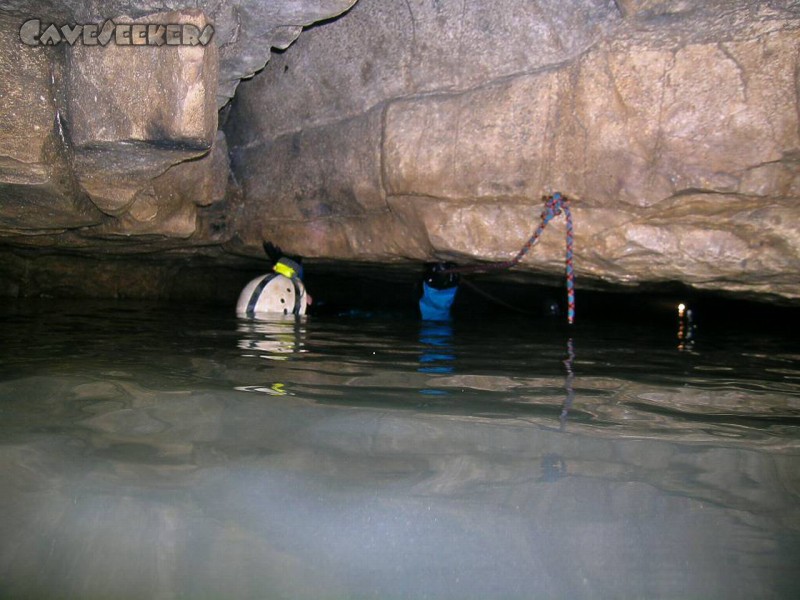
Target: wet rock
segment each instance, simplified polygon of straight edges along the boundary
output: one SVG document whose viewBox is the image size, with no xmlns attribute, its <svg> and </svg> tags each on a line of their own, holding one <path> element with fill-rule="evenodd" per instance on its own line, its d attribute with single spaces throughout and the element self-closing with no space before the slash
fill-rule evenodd
<svg viewBox="0 0 800 600">
<path fill-rule="evenodd" d="M 202 155 L 210 148 L 217 130 L 216 90 L 218 71 L 216 46 L 144 46 L 109 44 L 104 47 L 76 44 L 67 50 L 66 87 L 69 138 L 75 157 L 75 170 L 82 187 L 102 211 L 115 216 L 130 208 L 135 196 L 152 180 L 174 164 Z M 140 20 L 116 19 L 120 23 L 149 23 L 192 24 L 202 31 L 207 24 L 207 18 L 199 11 L 154 14 Z"/>
<path fill-rule="evenodd" d="M 214 27 L 214 46 L 219 47 L 220 59 L 219 81 L 216 102 L 219 109 L 230 101 L 241 79 L 251 77 L 270 60 L 272 48 L 285 49 L 299 36 L 303 28 L 316 22 L 332 18 L 348 10 L 358 0 L 311 0 L 278 2 L 259 0 L 105 0 L 101 2 L 87 2 L 80 0 L 4 0 L 1 11 L 27 19 L 33 16 L 50 22 L 99 23 L 125 15 L 134 19 L 162 13 L 197 10 L 205 14 Z"/>
<path fill-rule="evenodd" d="M 159 0 L 92 3 L 6 0 L 3 6 L 0 94 L 0 235 L 8 246 L 90 253 L 207 252 L 236 261 L 243 255 L 260 256 L 264 238 L 305 256 L 352 260 L 395 261 L 455 258 L 462 262 L 504 260 L 514 255 L 538 223 L 542 196 L 558 190 L 571 198 L 576 224 L 576 263 L 579 279 L 627 284 L 677 279 L 696 286 L 799 298 L 800 288 L 792 276 L 800 267 L 800 242 L 795 231 L 800 186 L 797 82 L 800 10 L 790 1 L 586 0 L 481 3 L 329 0 L 277 3 L 254 0 Z M 34 15 L 48 22 L 101 23 L 105 20 L 213 24 L 215 37 L 209 46 L 173 48 L 60 46 L 36 49 L 17 43 L 20 23 Z M 558 218 L 520 268 L 549 277 L 561 273 L 564 225 Z M 234 170 L 229 169 L 224 137 L 217 136 L 218 110 L 238 87 L 237 101 L 222 113 Z M 346 13 L 339 18 L 299 34 L 308 24 Z"/>
<path fill-rule="evenodd" d="M 204 2 L 113 0 L 104 3 L 27 1 L 7 0 L 0 9 L 0 27 L 2 31 L 0 131 L 0 235 L 12 246 L 106 252 L 151 251 L 175 247 L 175 240 L 185 240 L 185 245 L 223 244 L 235 234 L 229 223 L 240 203 L 239 187 L 231 183 L 224 135 L 217 131 L 218 107 L 228 102 L 241 77 L 251 76 L 269 60 L 272 47 L 286 48 L 306 25 L 347 11 L 355 0 L 310 0 L 299 3 L 266 3 L 255 0 L 229 0 Z M 120 45 L 115 39 L 106 45 L 61 42 L 53 47 L 34 47 L 20 43 L 20 25 L 33 18 L 39 19 L 40 33 L 50 24 L 94 24 L 101 28 L 108 18 L 116 24 L 160 24 L 213 26 L 212 43 L 189 46 Z M 147 246 L 137 248 L 130 240 L 147 236 Z"/>
<path fill-rule="evenodd" d="M 20 45 L 16 36 L 16 21 L 4 18 L 0 22 L 3 34 L 0 38 L 0 98 L 2 99 L 0 121 L 3 125 L 0 131 L 0 144 L 2 148 L 0 159 L 0 177 L 7 183 L 40 183 L 48 179 L 49 166 L 46 154 L 48 145 L 52 146 L 56 115 L 55 105 L 50 83 L 50 65 L 46 48 L 29 51 Z"/>
<path fill-rule="evenodd" d="M 213 140 L 217 122 L 214 94 L 217 76 L 216 48 L 213 44 L 189 46 L 124 45 L 110 43 L 106 46 L 73 45 L 67 52 L 67 92 L 70 140 L 76 149 L 125 142 L 141 142 L 158 146 L 208 149 Z M 191 24 L 202 31 L 209 21 L 199 10 L 152 14 L 140 19 L 115 18 L 116 25 L 143 23 Z"/>
<path fill-rule="evenodd" d="M 261 240 L 268 239 L 276 227 L 291 230 L 311 221 L 316 223 L 315 231 L 303 236 L 302 253 L 307 256 L 325 256 L 318 253 L 330 243 L 342 244 L 346 253 L 370 252 L 371 247 L 359 248 L 357 237 L 350 232 L 333 233 L 331 224 L 348 218 L 364 219 L 372 215 L 382 215 L 388 211 L 380 174 L 381 151 L 380 140 L 381 111 L 373 111 L 362 118 L 354 119 L 330 128 L 324 127 L 285 135 L 273 140 L 259 152 L 242 152 L 237 155 L 237 170 L 248 174 L 243 183 L 244 198 L 273 198 L 274 206 L 266 215 L 260 202 L 245 202 L 237 230 L 239 236 L 247 245 L 256 247 L 256 255 L 261 255 Z M 314 161 L 314 169 L 297 168 L 297 159 Z M 393 234 L 389 231 L 377 232 L 370 226 L 369 235 Z M 264 161 L 262 152 L 270 155 L 270 160 Z"/>
<path fill-rule="evenodd" d="M 386 100 L 409 95 L 468 89 L 498 78 L 539 70 L 579 56 L 620 20 L 617 10 L 603 0 L 572 0 L 529 3 L 510 0 L 489 5 L 445 1 L 418 3 L 359 0 L 352 10 L 338 20 L 306 32 L 289 51 L 274 56 L 260 75 L 242 84 L 243 93 L 237 97 L 236 115 L 229 124 L 242 141 L 269 139 L 290 131 L 351 118 Z"/>
<path fill-rule="evenodd" d="M 161 224 L 151 224 L 149 232 L 186 236 L 194 232 L 194 215 L 178 204 L 169 205 L 176 193 L 153 193 L 154 179 L 176 164 L 207 153 L 218 131 L 215 98 L 217 75 L 217 47 L 147 47 L 110 44 L 106 46 L 60 45 L 52 48 L 24 46 L 19 39 L 20 19 L 3 18 L 2 54 L 4 111 L 0 176 L 5 194 L 0 214 L 6 234 L 29 236 L 23 245 L 40 244 L 39 234 L 46 234 L 50 244 L 54 234 L 89 227 L 96 231 L 123 230 L 127 221 L 108 218 L 136 214 L 135 222 L 162 220 Z M 206 23 L 200 12 L 152 14 L 144 20 L 172 23 Z M 213 198 L 221 198 L 228 179 L 227 167 L 211 170 L 218 182 L 205 184 Z M 176 196 L 193 194 L 201 180 L 195 174 L 186 179 L 192 183 Z M 127 234 L 138 233 L 142 227 L 131 227 Z M 157 197 L 158 211 L 152 209 Z M 131 20 L 117 17 L 119 23 Z"/>
<path fill-rule="evenodd" d="M 217 24 L 217 42 L 220 46 L 220 79 L 217 101 L 220 108 L 232 98 L 241 79 L 251 77 L 265 66 L 271 57 L 271 48 L 286 49 L 300 34 L 304 27 L 318 21 L 334 17 L 349 9 L 357 0 L 307 0 L 303 2 L 265 2 L 258 0 L 241 0 L 237 1 L 206 2 L 207 8 Z"/>
<path fill-rule="evenodd" d="M 18 38 L 18 21 L 3 16 L 0 20 L 0 195 L 0 231 L 28 231 L 47 230 L 97 223 L 101 215 L 92 205 L 75 193 L 74 185 L 61 144 L 58 116 L 51 79 L 51 55 L 46 48 L 28 48 L 21 45 Z"/>
<path fill-rule="evenodd" d="M 337 258 L 458 258 L 463 261 L 507 259 L 514 255 L 537 225 L 542 196 L 559 190 L 571 198 L 576 227 L 576 264 L 579 276 L 619 283 L 678 280 L 700 287 L 800 297 L 800 287 L 791 275 L 800 269 L 800 240 L 790 225 L 800 218 L 797 199 L 800 188 L 797 72 L 800 53 L 800 13 L 787 2 L 765 8 L 753 2 L 719 3 L 648 1 L 521 4 L 512 0 L 492 5 L 491 14 L 478 6 L 445 1 L 426 5 L 362 0 L 345 17 L 302 36 L 291 50 L 273 59 L 261 75 L 240 87 L 240 98 L 228 122 L 237 178 L 244 184 L 249 227 L 294 252 Z M 553 275 L 563 269 L 564 222 L 558 219 L 519 268 Z M 387 209 L 379 202 L 354 212 L 342 192 L 378 180 Z M 330 139 L 339 142 L 335 153 L 362 167 L 350 171 L 342 161 L 331 177 Z M 250 168 L 255 164 L 283 165 L 291 152 L 291 171 Z M 326 143 L 287 143 L 323 137 Z"/>
<path fill-rule="evenodd" d="M 198 159 L 181 162 L 171 167 L 162 174 L 149 181 L 142 190 L 138 190 L 120 217 L 99 226 L 86 230 L 81 234 L 87 237 L 131 236 L 140 235 L 157 235 L 170 238 L 188 238 L 195 233 L 197 226 L 197 208 L 210 205 L 224 200 L 228 181 L 229 166 L 226 141 L 223 132 L 218 132 L 212 150 Z"/>
</svg>

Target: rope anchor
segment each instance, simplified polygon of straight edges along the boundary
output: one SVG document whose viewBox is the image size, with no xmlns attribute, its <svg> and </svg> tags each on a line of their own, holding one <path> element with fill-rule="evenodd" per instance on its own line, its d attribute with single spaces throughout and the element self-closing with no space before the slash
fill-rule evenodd
<svg viewBox="0 0 800 600">
<path fill-rule="evenodd" d="M 575 277 L 573 259 L 574 235 L 572 218 L 567 198 L 557 192 L 546 199 L 545 205 L 542 211 L 540 224 L 515 257 L 507 261 L 486 265 L 473 265 L 448 269 L 443 272 L 462 273 L 472 273 L 508 269 L 517 265 L 538 241 L 545 228 L 550 221 L 563 213 L 566 219 L 566 254 L 565 258 L 566 268 L 567 310 L 567 320 L 570 325 L 574 323 L 575 315 L 575 300 L 574 281 Z"/>
</svg>

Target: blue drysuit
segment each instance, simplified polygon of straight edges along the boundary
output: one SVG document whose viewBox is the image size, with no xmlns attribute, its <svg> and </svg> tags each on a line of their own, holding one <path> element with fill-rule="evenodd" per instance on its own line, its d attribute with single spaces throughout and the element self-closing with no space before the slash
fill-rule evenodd
<svg viewBox="0 0 800 600">
<path fill-rule="evenodd" d="M 443 289 L 433 288 L 423 281 L 423 292 L 419 302 L 420 311 L 423 320 L 450 320 L 450 310 L 459 287 L 455 286 Z"/>
</svg>

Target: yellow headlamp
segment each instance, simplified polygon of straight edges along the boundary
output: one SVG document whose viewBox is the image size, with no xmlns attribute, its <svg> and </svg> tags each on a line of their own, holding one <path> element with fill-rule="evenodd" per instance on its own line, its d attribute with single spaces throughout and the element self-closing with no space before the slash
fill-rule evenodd
<svg viewBox="0 0 800 600">
<path fill-rule="evenodd" d="M 295 262 L 284 258 L 281 258 L 273 267 L 274 271 L 289 278 L 293 278 L 297 276 L 296 268 L 293 265 L 297 264 Z"/>
</svg>

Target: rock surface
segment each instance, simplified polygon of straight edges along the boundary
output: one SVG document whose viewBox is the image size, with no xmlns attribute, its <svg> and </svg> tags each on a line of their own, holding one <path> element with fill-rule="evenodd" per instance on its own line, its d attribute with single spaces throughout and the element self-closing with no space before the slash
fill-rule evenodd
<svg viewBox="0 0 800 600">
<path fill-rule="evenodd" d="M 238 188 L 231 184 L 225 135 L 218 129 L 218 108 L 228 101 L 242 76 L 250 76 L 268 61 L 272 46 L 285 48 L 307 24 L 339 14 L 355 0 L 266 3 L 255 0 L 194 2 L 169 0 L 90 2 L 5 0 L 0 3 L 0 176 L 0 239 L 10 246 L 115 254 L 223 244 L 236 233 L 226 225 L 237 209 Z M 38 40 L 51 25 L 103 24 L 110 18 L 116 24 L 172 24 L 178 26 L 213 27 L 212 43 L 189 45 L 120 45 L 115 37 L 104 46 L 62 41 L 49 47 L 22 44 L 21 25 L 32 19 L 39 19 L 35 29 Z"/>
<path fill-rule="evenodd" d="M 220 109 L 231 99 L 240 80 L 251 77 L 269 62 L 272 48 L 284 50 L 298 37 L 303 28 L 316 22 L 332 18 L 348 10 L 358 0 L 91 0 L 1 0 L 0 12 L 13 17 L 17 31 L 24 20 L 37 17 L 46 23 L 65 24 L 101 23 L 107 19 L 128 18 L 121 21 L 146 17 L 151 21 L 154 14 L 187 11 L 201 11 L 214 26 L 214 41 L 220 52 L 220 70 L 216 104 Z M 18 37 L 15 31 L 9 40 L 16 41 Z"/>
<path fill-rule="evenodd" d="M 101 214 L 93 205 L 75 193 L 75 184 L 70 175 L 67 158 L 57 126 L 57 109 L 51 84 L 51 64 L 46 48 L 28 48 L 19 43 L 17 20 L 0 16 L 0 199 L 0 225 L 6 232 L 25 233 L 89 225 L 99 221 Z"/>
<path fill-rule="evenodd" d="M 237 180 L 242 181 L 245 200 L 241 232 L 249 246 L 267 237 L 302 255 L 375 260 L 453 258 L 465 261 L 506 259 L 512 257 L 537 225 L 542 196 L 558 190 L 571 198 L 576 230 L 576 263 L 579 276 L 619 283 L 679 280 L 698 287 L 800 297 L 800 204 L 800 139 L 798 124 L 800 10 L 789 2 L 591 1 L 522 3 L 512 0 L 483 5 L 451 1 L 423 2 L 361 0 L 345 17 L 304 34 L 290 50 L 274 58 L 259 76 L 241 85 L 227 128 Z M 547 274 L 563 269 L 564 223 L 556 221 L 520 268 Z"/>
<path fill-rule="evenodd" d="M 178 47 L 109 45 L 104 48 L 76 44 L 66 52 L 65 87 L 67 128 L 74 159 L 75 173 L 82 188 L 100 210 L 109 215 L 118 216 L 130 211 L 137 195 L 152 180 L 173 165 L 206 154 L 215 138 L 217 127 L 216 93 L 218 74 L 217 49 L 215 45 Z M 119 22 L 192 24 L 201 30 L 209 23 L 199 10 L 154 14 L 139 20 L 118 19 Z"/>
<path fill-rule="evenodd" d="M 449 258 L 465 262 L 503 260 L 512 257 L 538 224 L 542 197 L 557 190 L 570 197 L 576 227 L 576 265 L 580 283 L 632 284 L 678 280 L 697 287 L 800 299 L 800 207 L 800 126 L 798 122 L 800 9 L 789 0 L 561 0 L 466 3 L 454 0 L 320 0 L 269 2 L 258 0 L 116 0 L 97 2 L 2 0 L 0 14 L 0 242 L 11 250 L 108 256 L 157 253 L 182 260 L 196 252 L 229 263 L 261 255 L 261 241 L 269 238 L 291 252 L 326 259 L 396 262 Z M 19 24 L 34 16 L 46 23 L 163 22 L 214 24 L 214 39 L 208 46 L 175 49 L 71 46 L 29 47 L 19 43 Z M 558 218 L 518 269 L 550 278 L 563 271 L 564 223 Z M 305 26 L 330 19 L 298 36 Z"/>
</svg>

